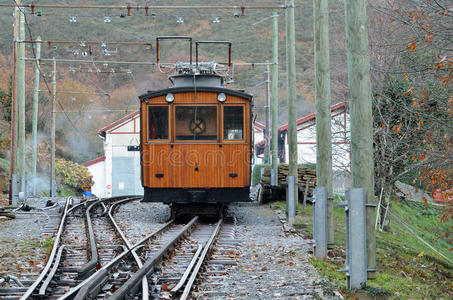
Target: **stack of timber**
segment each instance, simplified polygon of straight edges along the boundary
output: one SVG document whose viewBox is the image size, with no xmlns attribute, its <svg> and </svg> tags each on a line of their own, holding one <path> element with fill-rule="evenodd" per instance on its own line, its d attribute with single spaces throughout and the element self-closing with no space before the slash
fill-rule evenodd
<svg viewBox="0 0 453 300">
<path fill-rule="evenodd" d="M 314 167 L 302 165 L 298 167 L 298 186 L 300 192 L 304 192 L 308 184 L 307 196 L 312 197 L 313 190 L 316 186 L 316 168 Z M 271 167 L 263 167 L 262 172 L 260 183 L 262 187 L 263 191 L 264 202 L 271 200 L 278 200 L 275 191 L 270 191 L 276 189 L 274 188 L 271 189 L 270 182 L 271 171 Z M 280 164 L 278 168 L 278 184 L 277 189 L 286 190 L 286 179 L 288 175 L 288 171 L 289 167 L 287 164 Z M 300 196 L 298 200 L 303 200 Z"/>
</svg>

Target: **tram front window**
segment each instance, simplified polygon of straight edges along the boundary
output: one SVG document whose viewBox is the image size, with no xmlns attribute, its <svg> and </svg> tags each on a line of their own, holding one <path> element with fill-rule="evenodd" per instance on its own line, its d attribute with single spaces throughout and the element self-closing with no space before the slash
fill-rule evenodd
<svg viewBox="0 0 453 300">
<path fill-rule="evenodd" d="M 175 111 L 175 130 L 176 140 L 217 140 L 217 106 L 176 106 Z"/>
<path fill-rule="evenodd" d="M 224 109 L 224 140 L 243 140 L 243 106 L 225 106 Z"/>
<path fill-rule="evenodd" d="M 168 140 L 168 106 L 150 106 L 149 108 L 148 121 L 149 119 L 148 135 L 150 140 Z"/>
</svg>

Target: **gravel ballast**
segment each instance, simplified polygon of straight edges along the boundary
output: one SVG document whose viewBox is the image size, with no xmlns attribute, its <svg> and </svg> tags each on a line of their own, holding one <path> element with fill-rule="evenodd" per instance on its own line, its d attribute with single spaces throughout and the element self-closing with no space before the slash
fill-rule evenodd
<svg viewBox="0 0 453 300">
<path fill-rule="evenodd" d="M 323 289 L 324 283 L 308 260 L 308 251 L 310 247 L 307 241 L 295 234 L 285 231 L 278 217 L 269 207 L 246 203 L 230 205 L 229 214 L 235 218 L 237 230 L 236 238 L 241 242 L 241 246 L 236 254 L 238 264 L 230 268 L 228 275 L 223 278 L 221 284 L 217 285 L 219 293 L 228 292 L 230 299 L 311 299 L 327 298 Z"/>
</svg>

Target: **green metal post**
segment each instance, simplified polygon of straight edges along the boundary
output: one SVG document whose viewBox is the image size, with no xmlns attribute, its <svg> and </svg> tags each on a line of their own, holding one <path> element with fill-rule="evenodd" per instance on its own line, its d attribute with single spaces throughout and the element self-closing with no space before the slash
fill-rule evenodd
<svg viewBox="0 0 453 300">
<path fill-rule="evenodd" d="M 39 78 L 40 76 L 39 63 L 41 48 L 41 43 L 38 42 L 42 40 L 38 35 L 35 52 L 36 56 L 35 67 L 34 90 L 33 104 L 32 123 L 32 175 L 33 181 L 36 177 L 37 157 L 37 127 L 38 119 L 39 97 Z M 36 196 L 36 188 L 33 184 L 33 192 Z"/>
<path fill-rule="evenodd" d="M 322 186 L 327 188 L 327 236 L 328 245 L 334 243 L 333 201 L 332 176 L 332 150 L 331 117 L 330 72 L 329 47 L 328 14 L 328 0 L 313 0 L 314 16 L 314 43 L 315 65 L 315 94 L 316 116 L 316 154 L 317 152 L 316 166 L 317 186 Z"/>
<path fill-rule="evenodd" d="M 274 173 L 275 178 L 275 182 L 272 183 L 278 186 L 278 84 L 279 80 L 278 67 L 278 14 L 274 12 L 273 17 L 273 44 L 272 51 L 273 55 L 272 76 L 271 82 L 272 88 L 271 110 L 272 138 L 271 150 L 272 158 L 271 160 L 272 164 L 272 169 Z"/>
<path fill-rule="evenodd" d="M 351 141 L 352 185 L 355 188 L 365 188 L 366 192 L 366 200 L 367 206 L 366 210 L 367 218 L 366 224 L 367 246 L 367 260 L 368 278 L 373 279 L 376 275 L 376 243 L 374 225 L 375 212 L 374 187 L 373 141 L 372 114 L 372 102 L 370 76 L 369 46 L 367 29 L 366 0 L 349 0 L 345 2 L 345 16 L 347 47 L 350 115 Z"/>
</svg>

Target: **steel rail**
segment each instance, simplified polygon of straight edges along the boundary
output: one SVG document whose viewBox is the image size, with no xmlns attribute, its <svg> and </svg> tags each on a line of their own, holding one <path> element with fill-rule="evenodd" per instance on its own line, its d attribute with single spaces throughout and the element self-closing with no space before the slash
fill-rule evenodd
<svg viewBox="0 0 453 300">
<path fill-rule="evenodd" d="M 42 283 L 46 276 L 52 279 L 55 273 L 48 274 L 54 262 L 60 242 L 63 231 L 68 214 L 74 210 L 86 204 L 87 203 L 81 203 L 73 206 L 73 197 L 67 197 L 65 205 L 64 212 L 59 224 L 56 236 L 55 237 L 54 243 L 46 265 L 43 270 L 33 284 L 31 285 L 20 299 L 21 300 L 25 300 L 32 296 L 35 289 Z M 121 199 L 127 197 L 138 197 L 136 196 L 120 196 L 118 197 L 108 198 L 109 200 L 114 199 Z"/>
<path fill-rule="evenodd" d="M 64 300 L 69 298 L 72 296 L 79 290 L 90 283 L 91 281 L 96 279 L 97 276 L 101 276 L 98 274 L 102 274 L 103 270 L 106 270 L 113 266 L 114 264 L 125 256 L 129 254 L 133 250 L 137 250 L 141 247 L 143 247 L 143 244 L 156 235 L 167 229 L 170 225 L 174 223 L 174 218 L 168 222 L 164 224 L 158 229 L 152 233 L 145 237 L 134 245 L 130 250 L 126 250 L 102 267 L 92 275 L 79 284 L 75 287 L 71 289 L 57 300 Z"/>
<path fill-rule="evenodd" d="M 104 270 L 98 274 L 87 284 L 81 288 L 73 300 L 78 300 L 95 297 L 97 293 L 101 290 L 100 286 L 104 284 L 107 279 L 108 275 L 108 271 Z M 108 210 L 103 202 L 100 202 L 104 209 L 104 214 L 108 214 L 110 220 L 126 246 L 122 245 L 126 250 L 130 250 L 132 246 L 131 244 L 122 231 L 113 217 L 113 212 L 116 206 L 130 201 L 134 201 L 139 199 L 142 197 L 136 197 L 134 198 L 129 198 L 122 200 L 120 200 L 112 204 Z M 142 288 L 143 300 L 148 300 L 149 290 L 147 279 L 145 276 L 142 281 Z M 143 266 L 142 262 L 134 249 L 131 252 L 137 264 L 138 268 L 140 268 Z"/>
<path fill-rule="evenodd" d="M 132 245 L 126 237 L 118 225 L 113 217 L 113 211 L 115 207 L 115 206 L 129 200 L 122 200 L 112 205 L 109 210 L 108 214 L 113 224 L 119 233 L 126 245 L 129 250 L 131 249 Z M 149 288 L 148 281 L 146 275 L 142 278 L 142 300 L 148 300 L 149 298 Z M 139 269 L 143 267 L 143 264 L 140 258 L 137 254 L 135 250 L 131 250 L 131 253 L 135 260 Z"/>
<path fill-rule="evenodd" d="M 100 204 L 102 200 L 97 200 L 88 207 L 85 213 L 86 215 L 86 220 L 88 231 L 88 236 L 91 256 L 90 254 L 90 260 L 82 267 L 77 271 L 79 279 L 84 279 L 90 276 L 95 271 L 98 264 L 99 259 L 97 249 L 96 241 L 92 224 L 91 219 L 90 212 L 92 208 L 96 205 Z"/>
<path fill-rule="evenodd" d="M 93 203 L 87 208 L 86 213 L 86 221 L 87 223 L 89 240 L 91 256 L 89 261 L 82 267 L 77 271 L 79 279 L 85 279 L 94 273 L 99 263 L 99 256 L 97 250 L 96 240 L 91 220 L 90 212 L 93 207 L 99 204 L 106 206 L 102 202 L 108 201 L 112 201 L 119 200 L 117 201 L 131 200 L 135 200 L 141 197 L 136 196 L 120 196 L 113 198 L 106 198 L 98 200 Z"/>
<path fill-rule="evenodd" d="M 31 296 L 33 292 L 41 282 L 42 282 L 49 271 L 53 262 L 58 249 L 62 233 L 66 219 L 67 215 L 71 209 L 69 209 L 69 206 L 72 201 L 72 197 L 68 197 L 66 201 L 63 215 L 60 221 L 57 233 L 52 250 L 47 263 L 43 270 L 33 284 L 29 287 L 25 293 L 20 299 L 23 300 L 27 299 Z"/>
<path fill-rule="evenodd" d="M 58 268 L 63 252 L 66 246 L 67 245 L 64 245 L 60 246 L 56 257 L 54 261 L 53 265 L 47 277 L 41 286 L 39 290 L 39 294 L 37 294 L 41 297 L 46 295 L 46 290 L 48 287 L 48 286 L 53 278 Z"/>
<path fill-rule="evenodd" d="M 131 292 L 134 293 L 134 290 L 143 277 L 147 275 L 170 249 L 173 248 L 176 243 L 188 233 L 198 219 L 198 217 L 194 217 L 189 223 L 185 225 L 181 231 L 177 235 L 177 236 L 170 241 L 155 254 L 154 256 L 147 260 L 143 267 L 133 274 L 130 279 L 125 282 L 114 294 L 109 297 L 110 300 L 117 300 L 127 298 Z"/>
<path fill-rule="evenodd" d="M 198 260 L 197 264 L 192 272 L 191 276 L 189 280 L 186 285 L 180 300 L 184 300 L 187 299 L 192 288 L 193 284 L 204 261 L 218 233 L 223 222 L 223 219 L 220 219 L 217 223 L 215 228 L 210 238 L 206 243 L 204 246 L 203 252 Z"/>
<path fill-rule="evenodd" d="M 186 269 L 186 270 L 178 283 L 171 291 L 172 294 L 174 294 L 178 292 L 184 284 L 186 281 L 199 257 L 203 249 L 203 246 L 201 245 L 200 244 L 190 263 Z"/>
</svg>

